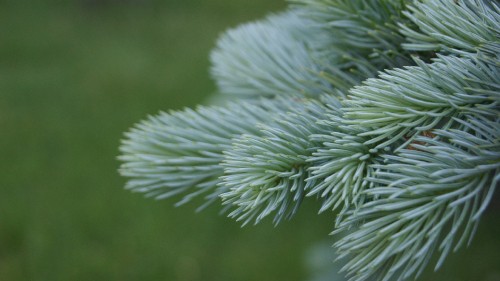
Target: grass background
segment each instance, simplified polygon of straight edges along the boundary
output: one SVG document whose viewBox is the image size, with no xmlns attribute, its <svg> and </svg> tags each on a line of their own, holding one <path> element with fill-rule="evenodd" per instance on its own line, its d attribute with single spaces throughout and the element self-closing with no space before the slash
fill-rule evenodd
<svg viewBox="0 0 500 281">
<path fill-rule="evenodd" d="M 197 202 L 178 208 L 172 207 L 173 200 L 157 202 L 122 190 L 125 180 L 118 175 L 118 148 L 123 132 L 140 120 L 161 110 L 177 109 L 205 102 L 216 89 L 208 74 L 208 54 L 219 34 L 225 29 L 286 7 L 283 0 L 253 0 L 184 0 L 152 1 L 142 0 L 6 1 L 0 1 L 0 154 L 3 158 L 0 164 L 0 280 L 157 280 L 204 281 L 275 280 L 304 281 L 321 271 L 318 262 L 308 266 L 306 260 L 310 247 L 318 243 L 334 243 L 329 235 L 333 222 L 332 214 L 316 215 L 317 207 L 314 202 L 306 203 L 297 217 L 275 228 L 268 222 L 255 227 L 240 228 L 239 224 L 219 215 L 217 205 L 200 213 L 194 213 Z M 485 216 L 472 247 L 453 255 L 437 275 L 426 274 L 422 280 L 500 280 L 500 258 L 498 209 L 491 209 Z M 335 255 L 331 250 L 322 256 L 328 266 Z"/>
</svg>

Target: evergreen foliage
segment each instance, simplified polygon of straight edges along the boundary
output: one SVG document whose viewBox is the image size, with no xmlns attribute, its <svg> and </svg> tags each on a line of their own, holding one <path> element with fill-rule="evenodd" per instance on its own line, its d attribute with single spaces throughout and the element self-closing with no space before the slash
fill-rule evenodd
<svg viewBox="0 0 500 281">
<path fill-rule="evenodd" d="M 320 212 L 335 211 L 334 234 L 340 234 L 335 246 L 341 260 L 348 259 L 343 269 L 354 280 L 404 280 L 418 277 L 436 251 L 439 256 L 435 269 L 440 267 L 451 250 L 455 251 L 472 240 L 480 218 L 490 202 L 500 179 L 500 9 L 496 1 L 468 0 L 375 1 L 371 0 L 295 0 L 287 11 L 230 30 L 221 37 L 212 55 L 212 72 L 222 95 L 238 97 L 236 101 L 221 107 L 200 107 L 196 110 L 162 113 L 139 124 L 127 134 L 121 146 L 122 174 L 130 178 L 127 188 L 161 199 L 183 193 L 182 203 L 204 193 L 208 204 L 220 198 L 230 216 L 244 223 L 257 222 L 274 213 L 274 223 L 294 216 L 305 198 L 312 197 L 321 200 Z"/>
<path fill-rule="evenodd" d="M 224 204 L 230 204 L 238 207 L 228 215 L 243 220 L 245 224 L 254 218 L 256 223 L 273 211 L 277 211 L 274 220 L 276 224 L 286 217 L 291 217 L 297 210 L 306 192 L 316 182 L 310 180 L 309 166 L 307 160 L 315 149 L 322 145 L 318 142 L 311 142 L 309 136 L 316 133 L 328 131 L 328 127 L 317 124 L 317 121 L 325 115 L 327 108 L 316 101 L 310 101 L 297 105 L 292 111 L 277 115 L 272 125 L 261 125 L 261 135 L 244 135 L 240 138 L 235 140 L 232 148 L 226 152 L 226 156 L 222 165 L 225 169 L 222 178 L 223 184 L 229 191 L 221 195 Z"/>
<path fill-rule="evenodd" d="M 219 87 L 221 93 L 253 98 L 261 96 L 268 97 L 279 95 L 303 97 L 304 96 L 315 97 L 328 90 L 329 84 L 319 74 L 322 69 L 320 55 L 312 45 L 319 41 L 324 41 L 317 39 L 328 36 L 321 28 L 314 26 L 313 22 L 304 17 L 299 17 L 295 11 L 290 10 L 276 15 L 271 15 L 264 20 L 243 25 L 228 31 L 220 38 L 215 49 L 211 54 L 212 68 L 212 73 Z"/>
<path fill-rule="evenodd" d="M 127 188 L 139 192 L 144 192 L 149 196 L 161 199 L 183 193 L 185 196 L 177 205 L 183 204 L 200 194 L 206 193 L 207 205 L 217 199 L 219 195 L 228 190 L 217 186 L 220 181 L 219 177 L 223 175 L 223 169 L 220 164 L 223 159 L 223 152 L 231 148 L 232 138 L 244 133 L 260 135 L 256 125 L 289 108 L 293 107 L 295 102 L 291 100 L 278 99 L 273 101 L 262 100 L 252 103 L 232 103 L 225 107 L 207 107 L 201 106 L 196 110 L 187 109 L 179 112 L 161 113 L 157 116 L 152 116 L 139 124 L 127 134 L 127 140 L 123 141 L 121 160 L 125 162 L 120 169 L 122 175 L 133 178 L 127 183 Z"/>
</svg>

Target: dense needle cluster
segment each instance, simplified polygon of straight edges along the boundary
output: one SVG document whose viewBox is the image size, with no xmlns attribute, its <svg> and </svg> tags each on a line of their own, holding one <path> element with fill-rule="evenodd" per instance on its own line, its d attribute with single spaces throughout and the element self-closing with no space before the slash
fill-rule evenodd
<svg viewBox="0 0 500 281">
<path fill-rule="evenodd" d="M 320 212 L 332 211 L 332 229 L 339 237 L 335 245 L 347 275 L 354 280 L 403 280 L 418 277 L 436 251 L 439 257 L 437 269 L 449 253 L 470 242 L 482 214 L 490 202 L 500 179 L 500 8 L 497 1 L 475 0 L 294 0 L 286 11 L 227 31 L 220 39 L 211 56 L 212 73 L 221 94 L 233 100 L 224 106 L 206 106 L 152 116 L 127 133 L 121 147 L 121 174 L 129 178 L 127 188 L 160 199 L 182 194 L 181 204 L 203 194 L 208 205 L 219 200 L 228 215 L 244 223 L 257 223 L 270 214 L 276 223 L 293 216 L 307 198 L 320 200 Z"/>
</svg>

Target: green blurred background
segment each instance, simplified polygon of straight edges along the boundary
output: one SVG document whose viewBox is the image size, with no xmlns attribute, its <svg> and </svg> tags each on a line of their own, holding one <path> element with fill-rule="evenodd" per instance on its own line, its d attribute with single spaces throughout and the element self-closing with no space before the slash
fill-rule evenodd
<svg viewBox="0 0 500 281">
<path fill-rule="evenodd" d="M 142 0 L 0 1 L 0 156 L 0 269 L 0 280 L 168 280 L 193 281 L 286 280 L 290 281 L 321 280 L 321 274 L 334 258 L 334 250 L 327 247 L 334 241 L 327 234 L 332 230 L 333 218 L 331 214 L 316 215 L 317 205 L 313 202 L 306 203 L 297 217 L 275 228 L 269 222 L 241 229 L 238 223 L 218 214 L 218 205 L 199 213 L 193 211 L 200 201 L 178 208 L 172 207 L 173 200 L 155 201 L 123 190 L 125 180 L 118 175 L 118 147 L 124 131 L 142 119 L 161 110 L 178 109 L 207 101 L 216 88 L 209 77 L 208 54 L 219 34 L 225 29 L 286 7 L 282 0 L 172 0 L 164 1 Z M 499 211 L 491 209 L 484 218 L 472 247 L 453 255 L 437 275 L 426 274 L 422 280 L 500 280 L 500 229 L 497 218 Z"/>
</svg>

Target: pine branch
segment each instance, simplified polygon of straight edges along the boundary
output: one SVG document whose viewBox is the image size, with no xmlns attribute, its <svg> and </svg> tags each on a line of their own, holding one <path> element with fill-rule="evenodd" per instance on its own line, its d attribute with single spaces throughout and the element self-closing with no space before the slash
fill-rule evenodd
<svg viewBox="0 0 500 281">
<path fill-rule="evenodd" d="M 321 43 L 322 46 L 326 46 L 343 49 L 344 51 L 353 50 L 366 57 L 373 55 L 374 51 L 390 50 L 399 54 L 400 44 L 406 39 L 399 32 L 397 23 L 402 22 L 409 22 L 403 17 L 403 12 L 410 1 L 400 0 L 393 1 L 389 0 L 377 1 L 371 0 L 296 0 L 291 2 L 296 4 L 296 7 L 302 8 L 301 13 L 304 17 L 310 18 L 330 31 L 328 39 L 330 43 L 329 45 Z"/>
<path fill-rule="evenodd" d="M 500 8 L 497 1 L 473 0 L 459 0 L 455 1 L 441 0 L 429 0 L 425 1 L 415 1 L 414 3 L 405 14 L 412 22 L 418 26 L 418 31 L 412 26 L 400 24 L 402 33 L 406 35 L 410 43 L 403 44 L 403 47 L 409 50 L 424 51 L 447 52 L 467 56 L 471 53 L 476 53 L 477 49 L 489 42 L 499 42 L 500 32 Z"/>
<path fill-rule="evenodd" d="M 354 126 L 357 130 L 364 131 L 358 135 L 371 138 L 365 144 L 377 144 L 376 148 L 383 148 L 399 142 L 404 138 L 408 140 L 403 147 L 412 141 L 412 137 L 422 132 L 440 127 L 444 128 L 453 126 L 453 117 L 457 117 L 474 112 L 485 115 L 495 116 L 498 114 L 500 97 L 500 73 L 498 67 L 493 67 L 477 60 L 464 59 L 451 56 L 452 57 L 440 57 L 435 63 L 428 65 L 417 59 L 418 66 L 387 71 L 380 75 L 380 79 L 368 79 L 363 85 L 352 89 L 349 98 L 345 102 L 345 123 Z"/>
<path fill-rule="evenodd" d="M 316 48 L 329 58 L 325 67 L 325 75 L 334 88 L 346 91 L 368 78 L 377 76 L 377 72 L 389 68 L 399 67 L 412 64 L 408 52 L 401 47 L 405 39 L 399 31 L 398 23 L 402 22 L 411 25 L 411 23 L 403 14 L 408 1 L 342 0 L 296 0 L 292 1 L 298 9 L 301 16 L 309 18 L 328 32 L 328 36 L 317 43 Z"/>
<path fill-rule="evenodd" d="M 158 199 L 163 199 L 179 194 L 186 194 L 178 204 L 182 204 L 201 194 L 206 194 L 207 204 L 212 203 L 222 193 L 226 191 L 224 187 L 215 188 L 220 181 L 219 177 L 224 173 L 220 163 L 223 158 L 223 151 L 230 149 L 232 139 L 244 133 L 249 134 L 260 134 L 256 124 L 262 122 L 267 122 L 275 114 L 294 106 L 296 101 L 288 99 L 262 100 L 255 103 L 231 103 L 224 107 L 198 107 L 196 111 L 189 109 L 168 113 L 161 113 L 142 122 L 126 134 L 126 139 L 122 141 L 120 160 L 124 162 L 121 166 L 120 174 L 131 179 L 127 182 L 126 188 L 137 192 L 141 192 Z"/>
<path fill-rule="evenodd" d="M 352 280 L 366 280 L 374 277 L 378 280 L 404 279 L 419 276 L 437 248 L 441 253 L 435 269 L 439 268 L 450 251 L 455 251 L 466 242 L 470 243 L 480 218 L 491 199 L 500 179 L 500 127 L 499 119 L 492 121 L 473 117 L 465 121 L 460 121 L 466 130 L 435 130 L 436 138 L 419 137 L 415 140 L 422 144 L 414 144 L 414 150 L 403 150 L 397 155 L 385 155 L 389 163 L 384 165 L 377 164 L 372 167 L 379 170 L 374 176 L 366 179 L 376 184 L 374 188 L 365 191 L 366 195 L 373 199 L 356 212 L 351 212 L 351 216 L 340 224 L 335 233 L 347 230 L 361 221 L 361 226 L 335 244 L 341 254 L 339 259 L 347 256 L 352 259 L 343 267 L 352 276 Z"/>
<path fill-rule="evenodd" d="M 247 97 L 264 96 L 269 97 L 286 95 L 316 97 L 329 88 L 329 84 L 320 76 L 321 68 L 318 62 L 319 58 L 315 58 L 309 42 L 316 42 L 322 35 L 321 29 L 314 27 L 310 20 L 299 17 L 293 9 L 279 14 L 270 16 L 263 20 L 242 25 L 225 33 L 218 41 L 217 46 L 211 55 L 212 68 L 211 72 L 217 83 L 221 93 Z"/>
<path fill-rule="evenodd" d="M 332 210 L 341 209 L 336 221 L 338 225 L 348 210 L 359 207 L 365 202 L 364 190 L 373 186 L 365 179 L 373 174 L 374 170 L 370 165 L 381 162 L 379 158 L 380 151 L 372 146 L 365 144 L 369 139 L 350 134 L 342 126 L 343 120 L 337 116 L 330 116 L 330 120 L 325 120 L 319 121 L 330 128 L 327 134 L 315 134 L 310 137 L 311 141 L 317 142 L 321 142 L 321 147 L 317 149 L 307 161 L 311 163 L 310 171 L 311 175 L 307 180 L 311 186 L 307 196 L 317 195 L 322 201 L 320 212 L 328 210 Z"/>
<path fill-rule="evenodd" d="M 293 0 L 289 11 L 231 29 L 221 37 L 212 55 L 212 73 L 222 93 L 240 97 L 241 101 L 222 107 L 202 107 L 150 117 L 129 132 L 121 147 L 123 163 L 120 172 L 130 178 L 127 188 L 161 199 L 178 194 L 185 195 L 180 204 L 204 193 L 208 204 L 220 197 L 230 216 L 246 224 L 273 215 L 275 224 L 294 215 L 305 197 L 317 197 L 322 201 L 320 212 L 331 209 L 338 211 L 335 233 L 349 233 L 335 244 L 340 253 L 339 259 L 350 258 L 344 268 L 353 280 L 404 280 L 419 276 L 436 251 L 440 254 L 436 269 L 440 267 L 450 252 L 471 241 L 480 218 L 489 203 L 500 180 L 500 9 L 496 1 L 476 0 L 396 0 Z M 257 96 L 272 98 L 255 100 Z"/>
<path fill-rule="evenodd" d="M 236 141 L 231 149 L 226 152 L 225 159 L 223 163 L 224 168 L 223 185 L 228 191 L 221 195 L 224 204 L 236 207 L 229 215 L 246 224 L 253 220 L 257 223 L 270 214 L 276 212 L 274 219 L 275 224 L 294 215 L 300 205 L 307 189 L 316 183 L 312 181 L 305 181 L 309 176 L 307 159 L 319 144 L 309 141 L 309 136 L 315 133 L 323 132 L 327 129 L 315 122 L 325 115 L 328 109 L 316 101 L 310 101 L 284 114 L 275 117 L 275 124 L 261 126 L 262 136 L 252 135 L 245 135 Z"/>
</svg>

